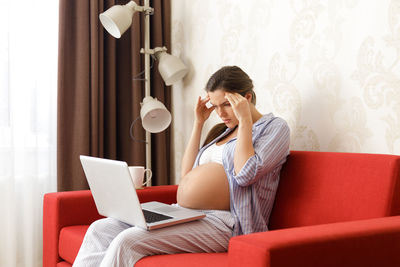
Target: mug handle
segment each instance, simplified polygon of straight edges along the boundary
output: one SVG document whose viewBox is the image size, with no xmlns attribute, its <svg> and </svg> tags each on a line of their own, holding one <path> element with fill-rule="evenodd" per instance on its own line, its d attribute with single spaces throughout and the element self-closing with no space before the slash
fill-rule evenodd
<svg viewBox="0 0 400 267">
<path fill-rule="evenodd" d="M 147 174 L 146 177 L 146 181 L 141 185 L 144 186 L 146 185 L 146 187 L 149 181 L 150 181 L 152 177 L 152 173 L 151 169 L 146 169 L 144 170 L 145 174 L 147 170 L 148 171 L 150 172 L 148 180 L 147 178 Z"/>
</svg>

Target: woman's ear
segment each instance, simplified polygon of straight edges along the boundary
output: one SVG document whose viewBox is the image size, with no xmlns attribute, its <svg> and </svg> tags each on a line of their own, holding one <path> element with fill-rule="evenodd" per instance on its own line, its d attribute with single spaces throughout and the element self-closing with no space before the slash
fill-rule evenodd
<svg viewBox="0 0 400 267">
<path fill-rule="evenodd" d="M 251 93 L 247 93 L 246 92 L 245 97 L 248 101 L 250 104 L 252 100 L 252 94 Z"/>
</svg>

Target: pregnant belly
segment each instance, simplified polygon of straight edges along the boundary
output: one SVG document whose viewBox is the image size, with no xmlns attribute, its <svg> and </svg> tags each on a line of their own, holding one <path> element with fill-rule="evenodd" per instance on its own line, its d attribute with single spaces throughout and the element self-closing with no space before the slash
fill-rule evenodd
<svg viewBox="0 0 400 267">
<path fill-rule="evenodd" d="M 197 167 L 192 170 L 182 178 L 178 188 L 177 197 L 178 204 L 184 207 L 195 209 L 211 209 L 228 210 L 230 209 L 229 186 L 226 174 L 221 164 L 213 163 L 207 163 L 209 164 L 204 164 Z"/>
</svg>

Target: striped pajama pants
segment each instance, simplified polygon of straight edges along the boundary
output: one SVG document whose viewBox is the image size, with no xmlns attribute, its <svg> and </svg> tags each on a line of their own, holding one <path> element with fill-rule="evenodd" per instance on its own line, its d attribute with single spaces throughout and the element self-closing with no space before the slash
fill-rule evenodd
<svg viewBox="0 0 400 267">
<path fill-rule="evenodd" d="M 211 252 L 223 252 L 227 251 L 229 240 L 231 238 L 234 223 L 234 219 L 229 211 L 213 210 L 205 211 L 206 217 L 196 221 L 180 224 L 159 229 L 148 231 L 130 225 L 111 218 L 107 218 L 96 221 L 92 223 L 87 232 L 73 266 L 78 267 L 101 266 L 127 266 L 132 267 L 137 261 L 146 256 L 162 254 L 192 253 Z"/>
</svg>

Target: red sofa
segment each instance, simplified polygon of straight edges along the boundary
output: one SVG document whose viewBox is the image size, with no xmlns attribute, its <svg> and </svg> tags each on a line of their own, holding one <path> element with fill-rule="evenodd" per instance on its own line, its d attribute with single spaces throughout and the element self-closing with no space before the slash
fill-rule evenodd
<svg viewBox="0 0 400 267">
<path fill-rule="evenodd" d="M 139 261 L 135 266 L 216 266 L 308 266 L 400 266 L 400 156 L 376 154 L 368 154 L 292 151 L 282 170 L 280 183 L 269 226 L 270 231 L 240 236 L 230 239 L 228 253 L 215 253 L 160 255 L 146 257 Z M 70 266 L 76 256 L 85 233 L 90 223 L 101 217 L 97 212 L 90 190 L 69 192 L 49 193 L 44 196 L 43 239 L 43 266 Z M 137 191 L 141 202 L 155 200 L 170 203 L 175 202 L 177 186 L 156 186 Z"/>
</svg>

